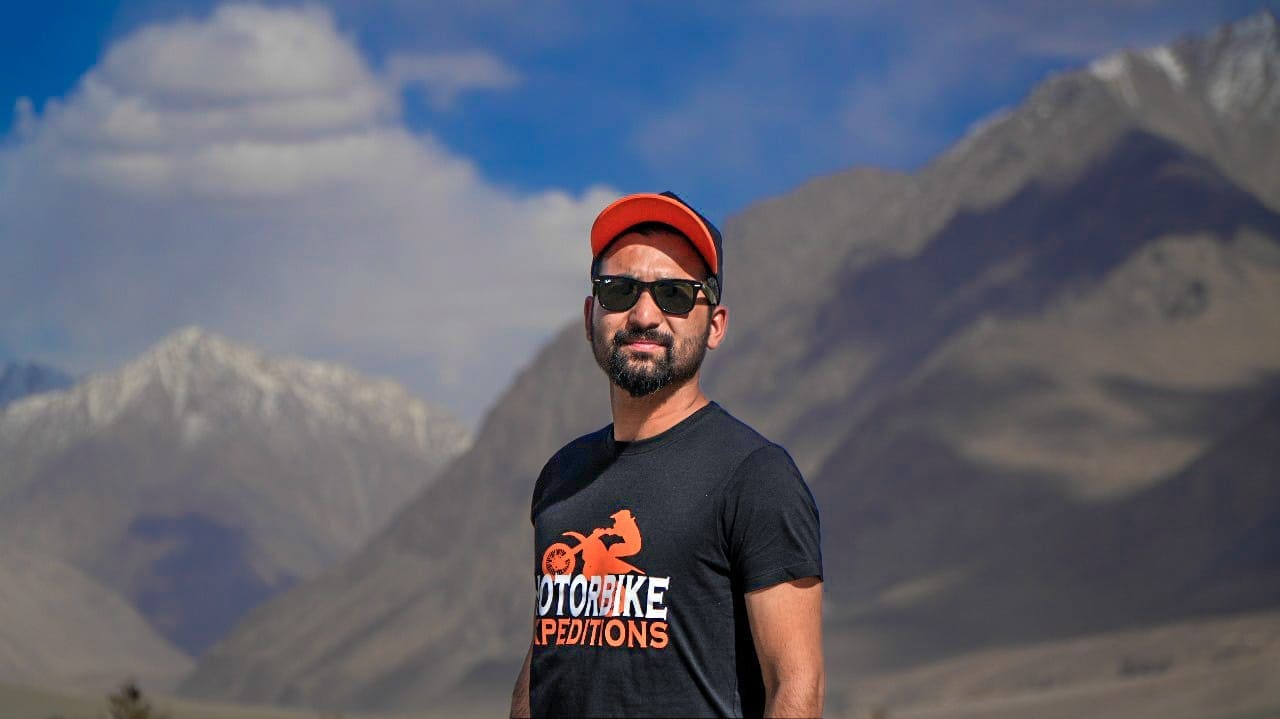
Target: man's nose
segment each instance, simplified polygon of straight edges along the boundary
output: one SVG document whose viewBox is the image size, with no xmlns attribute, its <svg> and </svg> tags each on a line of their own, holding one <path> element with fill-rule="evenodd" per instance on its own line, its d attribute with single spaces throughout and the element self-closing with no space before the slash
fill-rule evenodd
<svg viewBox="0 0 1280 719">
<path fill-rule="evenodd" d="M 638 300 L 629 313 L 628 322 L 633 328 L 646 329 L 659 326 L 662 322 L 664 314 L 653 299 L 652 292 L 646 289 L 641 291 Z"/>
</svg>

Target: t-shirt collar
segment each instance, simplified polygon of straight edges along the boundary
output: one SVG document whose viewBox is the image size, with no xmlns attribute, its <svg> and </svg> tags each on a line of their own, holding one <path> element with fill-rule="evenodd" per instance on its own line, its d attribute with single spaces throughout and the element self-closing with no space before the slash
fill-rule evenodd
<svg viewBox="0 0 1280 719">
<path fill-rule="evenodd" d="M 614 439 L 613 424 L 608 425 L 605 434 L 605 446 L 607 451 L 618 456 L 626 456 L 651 451 L 674 441 L 686 433 L 712 412 L 721 411 L 719 405 L 711 400 L 707 405 L 703 406 L 675 425 L 661 433 L 647 438 L 626 442 L 619 442 Z"/>
</svg>

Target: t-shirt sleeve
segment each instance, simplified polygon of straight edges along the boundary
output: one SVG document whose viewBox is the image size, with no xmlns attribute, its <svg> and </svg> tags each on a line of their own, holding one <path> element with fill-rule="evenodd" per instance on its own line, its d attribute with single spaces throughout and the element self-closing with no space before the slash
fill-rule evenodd
<svg viewBox="0 0 1280 719">
<path fill-rule="evenodd" d="M 542 499 L 546 489 L 546 484 L 551 473 L 551 469 L 556 459 L 554 455 L 544 466 L 535 481 L 530 503 L 530 523 L 536 526 L 537 517 Z"/>
<path fill-rule="evenodd" d="M 726 485 L 723 516 L 732 573 L 745 592 L 804 577 L 822 577 L 819 518 L 816 504 L 798 469 L 786 451 L 777 445 L 768 445 L 757 450 L 744 459 Z"/>
</svg>

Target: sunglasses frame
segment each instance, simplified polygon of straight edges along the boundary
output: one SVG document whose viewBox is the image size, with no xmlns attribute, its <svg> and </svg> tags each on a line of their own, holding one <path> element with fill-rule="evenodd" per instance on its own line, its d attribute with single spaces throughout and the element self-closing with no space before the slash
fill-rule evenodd
<svg viewBox="0 0 1280 719">
<path fill-rule="evenodd" d="M 613 312 L 627 311 L 634 307 L 643 292 L 647 290 L 659 309 L 668 314 L 686 314 L 696 307 L 698 291 L 704 291 L 711 306 L 716 304 L 716 298 L 714 277 L 707 282 L 678 278 L 665 278 L 647 282 L 626 276 L 618 275 L 599 275 L 592 278 L 592 293 L 598 302 L 601 288 L 611 282 L 622 281 L 636 285 L 639 290 L 634 294 L 634 299 L 628 306 L 618 309 L 611 309 L 601 302 L 601 306 L 608 311 Z M 654 289 L 662 285 L 677 285 L 693 287 L 693 302 L 687 311 L 679 312 L 664 307 Z"/>
</svg>

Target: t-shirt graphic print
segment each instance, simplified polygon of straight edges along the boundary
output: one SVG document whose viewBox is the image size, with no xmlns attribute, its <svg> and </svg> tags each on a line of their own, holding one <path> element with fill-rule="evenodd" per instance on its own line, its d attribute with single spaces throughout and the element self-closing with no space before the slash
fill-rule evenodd
<svg viewBox="0 0 1280 719">
<path fill-rule="evenodd" d="M 764 690 L 745 607 L 745 594 L 784 581 L 822 575 L 817 508 L 798 470 L 785 451 L 711 403 L 662 434 L 630 443 L 615 442 L 611 426 L 569 443 L 547 462 L 534 487 L 531 510 L 534 533 L 532 585 L 534 604 L 530 699 L 534 716 L 758 716 L 763 712 Z"/>
<path fill-rule="evenodd" d="M 562 533 L 571 542 L 556 542 L 543 551 L 538 586 L 537 613 L 539 618 L 534 640 L 537 647 L 549 644 L 662 649 L 668 646 L 665 597 L 671 578 L 651 576 L 623 559 L 639 553 L 644 545 L 635 516 L 627 509 L 621 509 L 609 516 L 613 523 L 606 527 L 596 527 L 587 535 L 571 530 Z"/>
</svg>

